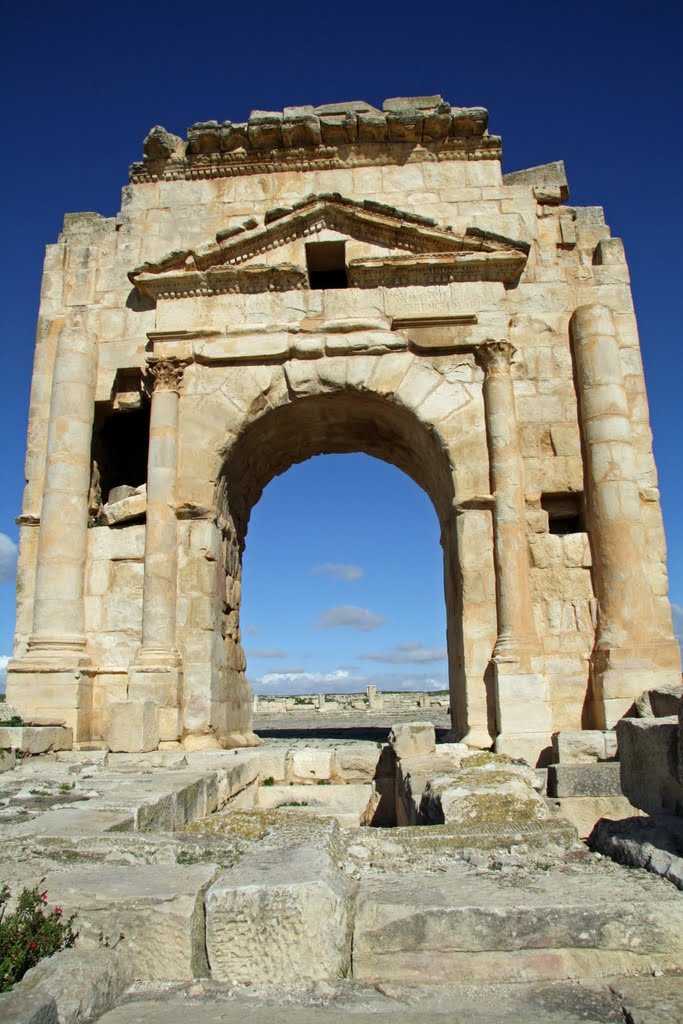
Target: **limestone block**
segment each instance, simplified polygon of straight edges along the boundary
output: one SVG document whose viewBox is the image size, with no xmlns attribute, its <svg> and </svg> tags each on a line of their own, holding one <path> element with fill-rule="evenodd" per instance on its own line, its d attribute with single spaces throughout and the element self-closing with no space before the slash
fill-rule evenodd
<svg viewBox="0 0 683 1024">
<path fill-rule="evenodd" d="M 580 839 L 585 839 L 589 836 L 600 819 L 617 820 L 631 817 L 642 813 L 623 795 L 615 796 L 573 796 L 554 799 L 553 803 L 560 815 L 574 825 Z"/>
<path fill-rule="evenodd" d="M 619 762 L 606 762 L 601 764 L 579 764 L 569 765 L 565 764 L 549 765 L 548 770 L 548 795 L 552 797 L 581 797 L 622 796 Z"/>
<path fill-rule="evenodd" d="M 651 814 L 666 812 L 683 814 L 683 787 L 678 780 L 678 759 L 679 723 L 677 717 L 673 717 L 653 719 L 620 719 L 616 727 L 621 768 L 621 783 L 623 792 L 634 805 Z"/>
<path fill-rule="evenodd" d="M 453 978 L 496 983 L 579 977 L 583 980 L 614 974 L 645 973 L 671 965 L 677 970 L 683 954 L 683 902 L 662 898 L 659 879 L 572 871 L 559 867 L 535 874 L 533 884 L 501 886 L 497 879 L 454 866 L 436 876 L 421 878 L 419 887 L 405 886 L 405 876 L 386 874 L 361 880 L 358 894 L 353 953 L 354 979 L 359 982 L 408 984 L 451 983 Z"/>
<path fill-rule="evenodd" d="M 95 1019 L 112 1007 L 132 978 L 132 974 L 114 951 L 109 949 L 89 950 L 86 954 L 73 947 L 41 961 L 29 971 L 11 993 L 0 995 L 0 1020 L 11 1021 L 15 1024 L 58 1024 L 76 1024 L 80 1021 Z M 54 1005 L 54 1016 L 46 1010 L 50 1004 Z"/>
<path fill-rule="evenodd" d="M 635 701 L 635 707 L 638 717 L 645 718 L 658 718 L 678 715 L 683 697 L 683 686 L 672 686 L 670 687 L 659 687 L 647 690 Z"/>
<path fill-rule="evenodd" d="M 204 921 L 203 892 L 216 874 L 216 864 L 182 866 L 173 864 L 99 864 L 94 867 L 72 868 L 68 871 L 48 872 L 44 883 L 51 896 L 63 906 L 65 915 L 77 911 L 80 931 L 79 951 L 100 949 L 100 933 L 115 943 L 118 957 L 133 979 L 142 981 L 183 980 L 205 976 L 208 972 L 204 942 Z"/>
<path fill-rule="evenodd" d="M 549 814 L 545 801 L 534 789 L 535 780 L 526 774 L 523 766 L 517 766 L 503 759 L 480 762 L 481 758 L 475 757 L 475 767 L 467 768 L 467 758 L 453 774 L 435 776 L 427 782 L 420 804 L 420 818 L 426 824 L 450 824 L 478 828 L 484 831 L 499 828 L 503 825 L 517 827 L 522 831 L 530 822 L 547 820 Z"/>
<path fill-rule="evenodd" d="M 144 752 L 156 749 L 160 740 L 158 720 L 156 713 L 156 704 L 152 701 L 127 701 L 125 702 L 111 702 L 110 707 L 110 723 L 108 735 L 108 743 L 110 751 L 131 752 Z"/>
<path fill-rule="evenodd" d="M 347 783 L 361 781 L 371 781 L 375 774 L 379 757 L 381 752 L 376 743 L 366 742 L 358 742 L 349 746 L 334 748 L 335 777 Z"/>
<path fill-rule="evenodd" d="M 553 734 L 552 741 L 554 762 L 565 765 L 572 765 L 609 759 L 614 757 L 616 753 L 616 734 L 612 731 L 591 730 L 571 731 L 564 730 Z"/>
<path fill-rule="evenodd" d="M 299 782 L 325 780 L 331 779 L 335 770 L 335 758 L 334 751 L 315 748 L 297 748 L 288 752 L 286 770 L 287 781 Z"/>
<path fill-rule="evenodd" d="M 206 947 L 212 977 L 218 981 L 293 986 L 323 979 L 335 979 L 348 969 L 350 954 L 348 928 L 348 883 L 328 852 L 311 845 L 296 848 L 255 850 L 249 858 L 220 877 L 206 892 Z"/>
<path fill-rule="evenodd" d="M 399 759 L 431 754 L 435 752 L 436 745 L 435 730 L 433 724 L 428 722 L 412 722 L 410 723 L 401 723 L 393 726 L 389 735 L 389 743 Z"/>
<path fill-rule="evenodd" d="M 58 750 L 71 750 L 73 745 L 73 729 L 57 726 L 40 726 L 28 727 L 0 727 L 0 749 L 8 749 L 20 752 L 25 755 L 35 755 Z"/>
<path fill-rule="evenodd" d="M 114 503 L 104 505 L 102 509 L 102 520 L 106 526 L 111 526 L 138 518 L 146 513 L 147 505 L 147 497 L 146 493 L 132 495 Z"/>
</svg>

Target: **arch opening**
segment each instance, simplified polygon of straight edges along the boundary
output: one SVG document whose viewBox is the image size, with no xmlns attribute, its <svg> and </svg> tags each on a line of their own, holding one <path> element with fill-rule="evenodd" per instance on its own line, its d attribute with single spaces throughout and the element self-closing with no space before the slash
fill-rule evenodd
<svg viewBox="0 0 683 1024">
<path fill-rule="evenodd" d="M 406 473 L 428 496 L 439 520 L 442 551 L 451 716 L 455 735 L 459 738 L 468 734 L 468 723 L 463 626 L 463 603 L 459 564 L 453 469 L 445 448 L 435 430 L 429 428 L 409 409 L 373 393 L 346 390 L 333 393 L 303 396 L 278 407 L 263 411 L 245 427 L 226 453 L 217 488 L 217 502 L 223 524 L 225 569 L 229 578 L 227 591 L 234 596 L 226 602 L 224 635 L 228 649 L 228 662 L 243 674 L 247 668 L 240 627 L 240 609 L 242 562 L 251 511 L 270 481 L 298 463 L 323 454 L 363 453 L 387 462 Z"/>
</svg>

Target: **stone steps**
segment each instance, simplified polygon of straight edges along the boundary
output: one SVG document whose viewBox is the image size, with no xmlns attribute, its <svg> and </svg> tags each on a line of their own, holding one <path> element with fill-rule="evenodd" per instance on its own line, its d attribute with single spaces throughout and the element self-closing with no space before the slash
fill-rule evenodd
<svg viewBox="0 0 683 1024">
<path fill-rule="evenodd" d="M 359 884 L 352 953 L 354 979 L 368 983 L 392 982 L 447 983 L 456 980 L 514 982 L 568 978 L 587 979 L 622 973 L 648 973 L 656 969 L 676 969 L 683 961 L 683 899 L 663 880 L 653 887 L 646 876 L 615 872 L 605 865 L 599 870 L 564 865 L 525 878 L 476 872 L 459 864 L 437 876 L 417 878 L 389 874 L 363 878 Z"/>
</svg>

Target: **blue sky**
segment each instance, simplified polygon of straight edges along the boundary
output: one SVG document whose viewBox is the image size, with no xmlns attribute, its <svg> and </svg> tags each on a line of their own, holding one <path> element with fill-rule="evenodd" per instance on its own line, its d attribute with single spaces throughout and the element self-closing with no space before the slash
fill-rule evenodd
<svg viewBox="0 0 683 1024">
<path fill-rule="evenodd" d="M 378 105 L 388 96 L 440 93 L 454 104 L 488 106 L 491 132 L 502 135 L 505 172 L 561 158 L 566 161 L 573 204 L 605 206 L 608 224 L 626 243 L 640 328 L 669 548 L 671 595 L 683 620 L 683 490 L 680 467 L 683 409 L 680 394 L 681 195 L 683 79 L 680 51 L 683 5 L 674 1 L 645 3 L 632 0 L 466 4 L 436 0 L 423 10 L 399 3 L 262 3 L 257 6 L 166 0 L 162 7 L 143 0 L 114 0 L 107 4 L 26 0 L 3 11 L 3 50 L 0 71 L 3 140 L 2 243 L 4 401 L 0 403 L 2 447 L 0 499 L 0 670 L 12 647 L 15 517 L 20 510 L 27 408 L 43 249 L 57 237 L 65 211 L 91 210 L 110 216 L 118 210 L 129 164 L 140 157 L 143 136 L 157 122 L 179 135 L 199 119 L 243 120 L 251 110 L 361 98 Z M 335 689 L 335 673 L 348 672 L 349 688 L 372 680 L 388 686 L 445 679 L 445 662 L 436 658 L 445 643 L 440 555 L 435 514 L 423 493 L 397 471 L 360 455 L 316 458 L 272 482 L 252 515 L 245 564 L 243 623 L 258 631 L 245 636 L 252 680 L 295 668 L 314 678 L 293 688 Z M 377 616 L 365 620 L 353 608 Z M 317 682 L 331 674 L 334 686 Z"/>
</svg>

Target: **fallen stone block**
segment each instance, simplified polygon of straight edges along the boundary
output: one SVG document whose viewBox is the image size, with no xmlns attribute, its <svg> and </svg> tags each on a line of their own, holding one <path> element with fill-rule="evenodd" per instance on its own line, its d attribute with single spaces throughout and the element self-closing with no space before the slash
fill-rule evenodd
<svg viewBox="0 0 683 1024">
<path fill-rule="evenodd" d="M 0 994 L 0 1021 L 11 1021 L 15 1024 L 52 1024 L 76 1024 L 94 1019 L 113 1007 L 121 994 L 130 982 L 131 974 L 114 950 L 105 949 L 91 950 L 85 953 L 73 947 L 41 961 L 27 973 L 11 994 L 16 997 L 16 1006 L 6 1006 L 13 1001 Z M 20 1010 L 22 1001 L 32 1008 L 34 1015 L 22 1016 Z"/>
<path fill-rule="evenodd" d="M 581 797 L 622 796 L 620 773 L 620 766 L 618 762 L 599 763 L 578 765 L 557 764 L 548 766 L 548 795 L 552 797 Z"/>
<path fill-rule="evenodd" d="M 204 917 L 203 894 L 219 869 L 213 864 L 180 866 L 175 864 L 131 865 L 100 864 L 96 866 L 47 873 L 44 884 L 52 899 L 61 902 L 65 916 L 75 911 L 79 930 L 78 951 L 83 954 L 99 950 L 104 943 L 115 949 L 123 970 L 133 979 L 142 981 L 183 980 L 206 976 L 208 971 L 204 943 Z"/>
<path fill-rule="evenodd" d="M 612 730 L 582 730 L 578 731 L 561 731 L 552 735 L 553 763 L 566 765 L 581 764 L 589 762 L 601 761 L 614 758 L 617 752 L 616 739 L 616 733 Z"/>
<path fill-rule="evenodd" d="M 679 714 L 683 697 L 683 686 L 673 686 L 671 687 L 659 687 L 647 690 L 635 701 L 635 709 L 638 717 L 647 718 L 653 717 L 657 718 L 675 716 Z"/>
<path fill-rule="evenodd" d="M 616 724 L 620 755 L 622 790 L 632 804 L 651 814 L 666 812 L 683 813 L 683 787 L 678 779 L 679 733 L 679 719 L 673 716 L 668 718 L 640 718 L 622 719 Z"/>
<path fill-rule="evenodd" d="M 389 743 L 398 758 L 406 758 L 430 754 L 434 753 L 436 745 L 435 729 L 433 724 L 428 722 L 413 722 L 397 724 L 393 726 L 389 735 Z"/>
<path fill-rule="evenodd" d="M 143 493 L 136 493 L 115 502 L 104 505 L 101 514 L 102 521 L 107 527 L 138 519 L 146 514 L 147 504 L 147 494 Z"/>
<path fill-rule="evenodd" d="M 448 775 L 438 775 L 428 781 L 421 798 L 419 810 L 419 821 L 425 824 L 449 824 L 486 829 L 503 825 L 516 826 L 522 831 L 527 823 L 545 820 L 549 817 L 549 811 L 545 801 L 534 788 L 534 770 L 510 762 L 501 755 L 488 755 L 488 761 L 480 755 L 463 761 L 459 769 Z M 469 760 L 473 765 L 468 767 Z"/>
<path fill-rule="evenodd" d="M 35 755 L 60 750 L 70 750 L 73 745 L 73 730 L 62 726 L 32 726 L 10 727 L 0 727 L 0 748 L 9 749 L 20 752 L 25 755 Z"/>
<path fill-rule="evenodd" d="M 610 857 L 619 863 L 641 868 L 664 877 L 683 890 L 683 819 L 670 815 L 654 815 L 656 816 L 628 817 L 616 821 L 599 820 L 588 838 L 588 844 L 591 849 Z"/>
<path fill-rule="evenodd" d="M 558 798 L 553 800 L 553 805 L 557 808 L 557 812 L 575 826 L 578 833 L 579 838 L 584 839 L 589 836 L 600 819 L 617 820 L 630 817 L 641 813 L 628 800 L 624 795 L 618 796 L 575 796 Z"/>
<path fill-rule="evenodd" d="M 325 849 L 304 846 L 286 850 L 274 849 L 255 851 L 251 857 L 221 876 L 206 892 L 206 947 L 212 977 L 220 981 L 299 987 L 307 982 L 336 978 L 348 970 L 350 957 L 348 882 Z"/>
</svg>

